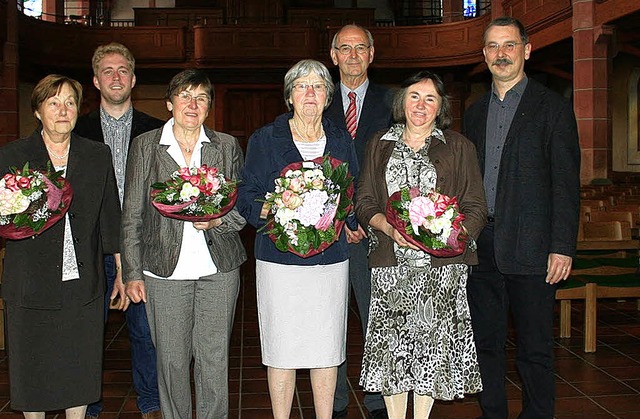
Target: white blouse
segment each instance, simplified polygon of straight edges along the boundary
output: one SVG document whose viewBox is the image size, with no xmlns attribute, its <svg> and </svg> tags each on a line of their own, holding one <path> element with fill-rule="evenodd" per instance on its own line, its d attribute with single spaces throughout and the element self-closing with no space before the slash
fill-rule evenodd
<svg viewBox="0 0 640 419">
<path fill-rule="evenodd" d="M 173 280 L 193 280 L 218 273 L 217 268 L 211 257 L 207 243 L 205 231 L 195 229 L 192 222 L 183 222 L 183 233 L 178 261 L 173 273 L 168 277 L 161 277 L 145 270 L 144 274 L 150 277 Z M 167 152 L 180 167 L 197 167 L 201 165 L 202 146 L 203 142 L 210 142 L 209 138 L 205 135 L 204 128 L 201 126 L 200 135 L 197 142 L 194 146 L 190 162 L 186 162 L 176 138 L 173 133 L 174 118 L 170 118 L 163 127 L 159 145 L 169 145 Z"/>
</svg>

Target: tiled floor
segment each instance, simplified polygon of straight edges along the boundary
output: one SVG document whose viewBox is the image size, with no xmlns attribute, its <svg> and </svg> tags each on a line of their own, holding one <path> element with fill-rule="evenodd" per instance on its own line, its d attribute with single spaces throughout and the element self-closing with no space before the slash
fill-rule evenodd
<svg viewBox="0 0 640 419">
<path fill-rule="evenodd" d="M 640 418 L 640 316 L 636 301 L 601 301 L 598 305 L 598 345 L 596 354 L 585 354 L 582 350 L 582 304 L 574 303 L 573 320 L 574 324 L 573 337 L 569 339 L 556 339 L 557 373 L 557 418 Z M 255 283 L 250 275 L 245 278 L 240 293 L 232 342 L 230 365 L 231 418 L 271 418 L 265 368 L 261 364 L 256 308 Z M 112 311 L 107 329 L 104 387 L 105 411 L 101 417 L 131 419 L 140 417 L 135 404 L 135 394 L 132 388 L 127 333 L 122 314 Z M 349 324 L 348 356 L 350 381 L 353 389 L 348 418 L 366 418 L 365 411 L 361 404 L 362 394 L 357 385 L 362 343 L 356 312 L 352 309 Z M 432 414 L 433 418 L 475 418 L 480 414 L 475 399 L 472 395 L 463 401 L 445 403 L 437 401 Z M 299 373 L 292 418 L 314 418 L 308 371 Z M 514 361 L 514 346 L 509 345 L 508 391 L 510 399 L 511 418 L 515 418 L 520 408 L 520 384 Z M 6 353 L 0 350 L 0 417 L 22 416 L 10 410 Z M 252 269 L 247 266 L 245 272 Z"/>
</svg>

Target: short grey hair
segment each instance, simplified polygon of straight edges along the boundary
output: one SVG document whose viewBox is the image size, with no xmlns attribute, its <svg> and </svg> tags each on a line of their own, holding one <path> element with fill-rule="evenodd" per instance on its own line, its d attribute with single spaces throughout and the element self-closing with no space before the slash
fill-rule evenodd
<svg viewBox="0 0 640 419">
<path fill-rule="evenodd" d="M 341 32 L 346 29 L 357 29 L 363 31 L 368 39 L 369 45 L 371 48 L 374 44 L 374 40 L 372 35 L 370 31 L 367 29 L 359 25 L 355 24 L 350 24 L 343 26 L 334 36 L 331 45 L 333 49 L 338 47 L 337 43 L 337 39 Z"/>
<path fill-rule="evenodd" d="M 325 65 L 318 61 L 309 59 L 305 59 L 300 61 L 288 70 L 284 78 L 284 96 L 285 104 L 290 112 L 292 108 L 290 101 L 295 80 L 307 76 L 312 73 L 315 73 L 320 76 L 326 86 L 326 101 L 324 109 L 327 109 L 331 102 L 335 91 L 335 86 L 329 71 Z"/>
</svg>

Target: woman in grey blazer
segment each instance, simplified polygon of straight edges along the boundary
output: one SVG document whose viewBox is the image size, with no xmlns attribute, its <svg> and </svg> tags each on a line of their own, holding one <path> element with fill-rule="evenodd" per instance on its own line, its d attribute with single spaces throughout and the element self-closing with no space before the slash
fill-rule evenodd
<svg viewBox="0 0 640 419">
<path fill-rule="evenodd" d="M 127 164 L 122 226 L 123 277 L 128 295 L 134 303 L 145 301 L 152 338 L 156 347 L 161 410 L 164 419 L 192 418 L 189 365 L 193 357 L 196 395 L 196 413 L 198 418 L 228 418 L 228 349 L 239 286 L 239 267 L 247 258 L 238 233 L 246 223 L 235 209 L 222 217 L 208 222 L 186 222 L 162 216 L 151 204 L 151 184 L 168 180 L 172 173 L 182 167 L 198 167 L 204 164 L 218 168 L 227 178 L 236 179 L 243 160 L 241 150 L 235 137 L 207 129 L 203 124 L 209 112 L 213 98 L 213 87 L 206 74 L 199 70 L 187 69 L 171 79 L 166 98 L 167 107 L 173 116 L 162 128 L 141 135 L 132 142 Z"/>
</svg>

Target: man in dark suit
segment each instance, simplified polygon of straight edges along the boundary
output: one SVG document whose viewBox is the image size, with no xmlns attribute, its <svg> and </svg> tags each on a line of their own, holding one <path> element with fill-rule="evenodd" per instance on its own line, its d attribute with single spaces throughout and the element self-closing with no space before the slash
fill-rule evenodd
<svg viewBox="0 0 640 419">
<path fill-rule="evenodd" d="M 121 204 L 123 198 L 125 169 L 130 140 L 143 133 L 161 127 L 164 123 L 160 120 L 132 108 L 131 93 L 136 81 L 134 57 L 126 47 L 117 43 L 111 43 L 97 48 L 93 55 L 92 64 L 94 72 L 93 84 L 100 91 L 101 97 L 100 108 L 78 119 L 74 132 L 81 136 L 108 144 L 111 148 L 119 195 Z M 129 298 L 124 294 L 124 286 L 121 275 L 119 261 L 108 254 L 105 258 L 105 269 L 108 286 L 105 302 L 105 320 L 110 302 L 113 307 L 125 310 L 132 355 L 132 371 L 134 388 L 138 396 L 137 404 L 144 419 L 161 419 L 156 366 L 156 354 L 151 337 L 144 303 L 130 304 Z M 87 418 L 97 419 L 102 409 L 102 403 L 98 402 L 88 406 Z"/>
<path fill-rule="evenodd" d="M 505 386 L 505 351 L 508 311 L 512 314 L 517 336 L 516 364 L 522 381 L 523 407 L 519 418 L 550 418 L 554 417 L 555 387 L 553 350 L 553 316 L 557 283 L 568 278 L 575 253 L 579 219 L 580 153 L 575 116 L 569 102 L 525 74 L 524 63 L 530 57 L 531 47 L 525 29 L 519 21 L 510 17 L 502 17 L 491 22 L 485 32 L 483 52 L 493 80 L 492 89 L 467 110 L 464 117 L 464 133 L 476 146 L 483 177 L 489 213 L 488 222 L 478 240 L 479 265 L 474 267 L 468 282 L 468 295 L 483 386 L 479 399 L 484 418 L 508 418 L 508 411 Z"/>
<path fill-rule="evenodd" d="M 350 132 L 354 141 L 359 163 L 364 162 L 364 152 L 366 143 L 377 130 L 388 128 L 391 122 L 391 94 L 387 88 L 371 83 L 368 79 L 368 68 L 374 57 L 373 37 L 369 31 L 357 25 L 346 25 L 337 32 L 333 39 L 330 55 L 334 64 L 338 66 L 341 80 L 336 86 L 336 93 L 330 106 L 324 113 L 334 123 Z M 371 292 L 370 275 L 367 259 L 368 241 L 361 226 L 355 231 L 345 229 L 350 247 L 350 282 L 356 299 L 364 334 L 367 327 Z M 334 418 L 347 417 L 349 385 L 347 378 L 347 367 L 346 362 L 339 367 L 334 404 Z M 371 418 L 388 418 L 382 395 L 366 393 L 364 402 Z"/>
</svg>

